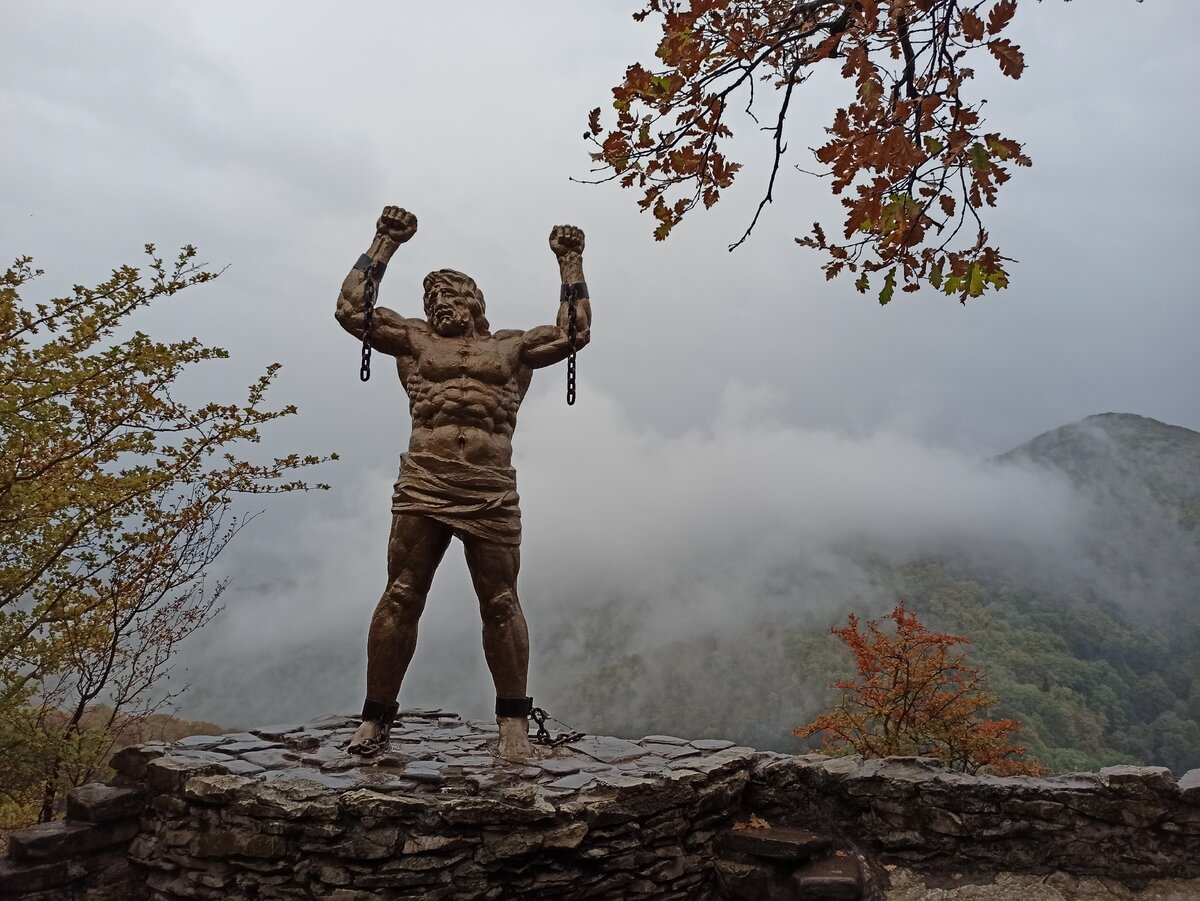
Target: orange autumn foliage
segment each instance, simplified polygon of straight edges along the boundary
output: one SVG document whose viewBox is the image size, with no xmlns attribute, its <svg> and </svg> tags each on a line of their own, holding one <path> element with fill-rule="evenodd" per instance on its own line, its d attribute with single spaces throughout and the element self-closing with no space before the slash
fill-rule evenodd
<svg viewBox="0 0 1200 901">
<path fill-rule="evenodd" d="M 846 627 L 831 629 L 855 655 L 858 679 L 836 681 L 830 685 L 843 691 L 838 703 L 807 725 L 792 730 L 801 738 L 821 734 L 825 751 L 835 754 L 857 753 L 870 758 L 913 755 L 935 757 L 949 767 L 971 773 L 983 770 L 999 775 L 1038 775 L 1045 771 L 1036 761 L 1022 759 L 1026 749 L 1009 741 L 1021 724 L 1013 719 L 991 720 L 983 716 L 997 701 L 979 670 L 967 663 L 961 645 L 970 644 L 966 637 L 929 631 L 901 601 L 886 618 L 895 622 L 894 636 L 884 631 L 876 621 L 868 621 L 864 631 L 857 616 L 850 613 Z"/>
<path fill-rule="evenodd" d="M 1008 286 L 1008 259 L 990 239 L 983 220 L 1015 168 L 1033 165 L 1021 142 L 990 128 L 972 82 L 977 66 L 1019 80 L 1026 66 L 1022 49 L 1008 37 L 1019 0 L 800 0 L 790 3 L 748 3 L 725 0 L 648 0 L 633 18 L 657 21 L 661 34 L 653 63 L 632 63 L 612 92 L 612 112 L 592 109 L 584 137 L 593 144 L 598 182 L 613 180 L 642 194 L 637 204 L 655 218 L 654 238 L 663 241 L 693 208 L 714 206 L 743 166 L 728 156 L 735 127 L 766 133 L 773 145 L 772 163 L 758 209 L 737 246 L 744 241 L 773 197 L 790 137 L 810 143 L 795 127 L 811 120 L 811 107 L 799 114 L 807 82 L 827 71 L 839 74 L 842 96 L 825 127 L 825 139 L 810 151 L 845 211 L 841 224 L 816 224 L 796 242 L 821 254 L 826 278 L 848 275 L 859 292 L 876 291 L 881 304 L 925 284 L 963 301 Z"/>
</svg>

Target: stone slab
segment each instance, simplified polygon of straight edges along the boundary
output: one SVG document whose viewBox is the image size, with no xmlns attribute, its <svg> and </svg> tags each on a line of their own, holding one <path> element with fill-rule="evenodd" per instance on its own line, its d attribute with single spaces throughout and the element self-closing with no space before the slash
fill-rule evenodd
<svg viewBox="0 0 1200 901">
<path fill-rule="evenodd" d="M 306 722 L 303 727 L 306 731 L 317 730 L 335 730 L 345 728 L 356 728 L 359 723 L 358 717 L 342 715 L 323 715 Z"/>
<path fill-rule="evenodd" d="M 251 751 L 240 756 L 242 760 L 266 769 L 274 769 L 296 765 L 298 761 L 298 755 L 279 749 L 267 749 L 259 751 Z"/>
<path fill-rule="evenodd" d="M 642 739 L 642 743 L 649 744 L 682 745 L 688 745 L 690 740 L 674 736 L 657 734 L 647 736 Z"/>
<path fill-rule="evenodd" d="M 760 827 L 754 828 L 734 829 L 722 834 L 720 838 L 721 849 L 743 853 L 757 857 L 791 861 L 807 860 L 832 845 L 829 837 L 803 830 L 784 827 Z"/>
<path fill-rule="evenodd" d="M 538 761 L 538 765 L 544 773 L 553 775 L 562 776 L 570 775 L 580 772 L 581 767 L 578 761 L 566 758 L 546 758 Z"/>
<path fill-rule="evenodd" d="M 189 750 L 212 750 L 223 744 L 229 743 L 230 739 L 223 735 L 218 736 L 208 735 L 193 735 L 176 740 L 173 744 L 175 748 Z"/>
<path fill-rule="evenodd" d="M 549 783 L 547 786 L 553 789 L 564 789 L 577 790 L 595 783 L 597 777 L 592 773 L 577 773 L 564 776 L 556 780 Z"/>
<path fill-rule="evenodd" d="M 1200 768 L 1187 771 L 1180 779 L 1177 784 L 1179 790 L 1184 800 L 1193 803 L 1200 804 Z"/>
<path fill-rule="evenodd" d="M 734 742 L 726 740 L 712 739 L 698 739 L 690 742 L 691 747 L 695 748 L 702 751 L 719 751 L 736 746 Z"/>
<path fill-rule="evenodd" d="M 588 756 L 602 763 L 614 764 L 627 761 L 631 761 L 648 754 L 647 750 L 636 743 L 621 739 L 601 736 L 587 736 L 577 741 L 569 743 L 567 747 L 574 751 Z"/>
<path fill-rule="evenodd" d="M 140 792 L 132 788 L 123 788 L 110 786 L 100 783 L 90 783 L 70 790 L 67 795 L 67 816 L 69 820 L 97 823 L 102 823 L 137 817 L 143 806 L 143 799 Z"/>
<path fill-rule="evenodd" d="M 260 751 L 269 749 L 280 748 L 280 744 L 276 742 L 261 739 L 257 740 L 230 742 L 221 746 L 220 753 L 239 755 L 249 752 Z"/>
<path fill-rule="evenodd" d="M 857 901 L 861 896 L 861 876 L 857 863 L 853 858 L 846 856 L 829 858 L 808 864 L 793 872 L 789 881 L 797 897 L 823 901 Z"/>
<path fill-rule="evenodd" d="M 57 862 L 45 863 L 23 862 L 0 858 L 0 896 L 22 897 L 35 892 L 42 892 L 62 887 L 85 876 L 83 868 L 76 865 Z"/>
<path fill-rule="evenodd" d="M 129 841 L 137 834 L 138 824 L 135 819 L 104 824 L 76 823 L 65 821 L 58 821 L 31 826 L 14 832 L 9 838 L 9 855 L 15 861 L 48 861 L 63 860 Z"/>
</svg>

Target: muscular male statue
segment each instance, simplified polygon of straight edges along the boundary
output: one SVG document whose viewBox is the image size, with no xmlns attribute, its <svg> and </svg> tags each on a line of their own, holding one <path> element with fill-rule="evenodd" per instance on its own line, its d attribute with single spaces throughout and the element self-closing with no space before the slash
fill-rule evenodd
<svg viewBox="0 0 1200 901">
<path fill-rule="evenodd" d="M 577 349 L 588 344 L 591 313 L 582 267 L 583 232 L 574 226 L 555 226 L 549 235 L 564 287 L 555 325 L 490 333 L 482 294 L 470 276 L 444 268 L 424 277 L 424 319 L 406 318 L 387 308 L 375 307 L 368 338 L 372 349 L 396 358 L 399 377 L 408 395 L 413 430 L 395 488 L 387 564 L 388 582 L 374 613 L 369 632 L 366 695 L 361 724 L 347 748 L 352 753 L 373 754 L 387 746 L 389 731 L 398 709 L 397 698 L 416 645 L 418 624 L 435 571 L 453 536 L 460 538 L 481 611 L 484 653 L 496 688 L 500 756 L 518 761 L 532 755 L 527 725 L 532 703 L 527 695 L 528 635 L 516 588 L 520 557 L 520 515 L 511 455 L 517 413 L 535 370 L 558 362 L 569 356 L 567 289 L 580 299 L 576 303 Z M 368 278 L 375 284 L 395 251 L 418 231 L 415 215 L 389 205 L 378 220 L 374 242 L 343 282 L 335 316 L 342 327 L 361 340 L 365 329 L 365 297 Z"/>
</svg>

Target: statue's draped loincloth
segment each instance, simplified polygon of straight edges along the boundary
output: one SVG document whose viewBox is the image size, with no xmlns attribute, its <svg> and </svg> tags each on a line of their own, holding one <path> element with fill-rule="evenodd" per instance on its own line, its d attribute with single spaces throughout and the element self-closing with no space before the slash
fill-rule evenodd
<svg viewBox="0 0 1200 901">
<path fill-rule="evenodd" d="M 392 509 L 394 513 L 408 513 L 428 516 L 451 527 L 456 532 L 463 532 L 478 538 L 503 544 L 520 545 L 521 523 L 515 471 L 512 467 L 488 467 L 426 453 L 406 453 L 401 455 L 400 473 L 394 489 Z"/>
</svg>

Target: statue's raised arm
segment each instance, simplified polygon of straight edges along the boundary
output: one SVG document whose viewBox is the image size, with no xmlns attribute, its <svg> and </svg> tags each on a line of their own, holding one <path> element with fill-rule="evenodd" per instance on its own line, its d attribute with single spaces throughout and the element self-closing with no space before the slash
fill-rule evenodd
<svg viewBox="0 0 1200 901">
<path fill-rule="evenodd" d="M 391 258 L 400 245 L 409 241 L 417 232 L 417 219 L 413 214 L 397 206 L 386 206 L 377 222 L 375 236 L 366 253 L 362 255 L 343 281 L 336 308 L 336 319 L 345 330 L 360 340 L 363 336 L 366 316 L 366 296 L 368 279 L 377 287 Z M 377 306 L 373 311 L 369 338 L 371 347 L 383 353 L 398 356 L 411 352 L 408 331 L 411 321 L 387 308 Z"/>
<path fill-rule="evenodd" d="M 575 350 L 583 349 L 590 341 L 591 307 L 582 264 L 585 237 L 583 231 L 576 226 L 558 225 L 551 230 L 549 244 L 558 262 L 562 284 L 559 308 L 555 326 L 541 326 L 529 330 L 523 335 L 522 356 L 527 365 L 536 368 L 552 365 L 568 357 L 571 350 L 568 334 L 569 322 L 569 300 L 574 296 L 576 308 L 576 329 Z"/>
</svg>

